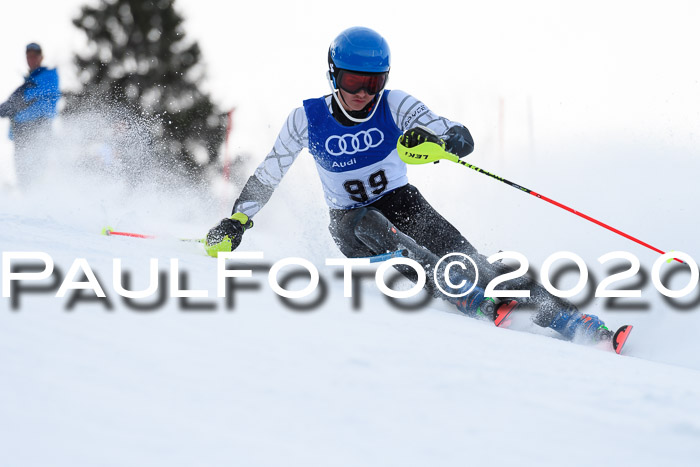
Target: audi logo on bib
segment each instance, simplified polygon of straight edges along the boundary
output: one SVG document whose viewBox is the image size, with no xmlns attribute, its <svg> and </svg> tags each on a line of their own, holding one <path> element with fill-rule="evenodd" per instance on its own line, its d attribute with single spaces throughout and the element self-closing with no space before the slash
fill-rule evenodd
<svg viewBox="0 0 700 467">
<path fill-rule="evenodd" d="M 378 147 L 384 140 L 384 134 L 377 128 L 366 129 L 354 134 L 345 134 L 341 136 L 335 135 L 331 136 L 326 140 L 325 147 L 328 154 L 335 156 L 348 155 L 352 155 L 360 152 L 364 152 L 372 148 Z"/>
</svg>

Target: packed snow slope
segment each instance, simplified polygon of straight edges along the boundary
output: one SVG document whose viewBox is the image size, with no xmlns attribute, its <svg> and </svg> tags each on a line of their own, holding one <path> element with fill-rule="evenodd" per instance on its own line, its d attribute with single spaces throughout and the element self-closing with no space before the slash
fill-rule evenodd
<svg viewBox="0 0 700 467">
<path fill-rule="evenodd" d="M 232 199 L 220 200 L 193 186 L 182 188 L 172 179 L 148 173 L 135 183 L 58 163 L 43 182 L 22 193 L 4 191 L 0 205 L 0 244 L 3 252 L 44 252 L 55 261 L 54 275 L 43 281 L 21 281 L 21 289 L 0 304 L 0 466 L 121 466 L 437 465 L 696 465 L 700 450 L 700 381 L 698 289 L 675 305 L 662 298 L 648 278 L 656 254 L 541 201 L 459 166 L 446 164 L 410 169 L 413 184 L 482 251 L 514 250 L 524 254 L 536 272 L 551 253 L 564 250 L 579 254 L 590 267 L 592 288 L 610 273 L 611 265 L 599 265 L 596 258 L 610 251 L 627 250 L 641 259 L 643 272 L 616 285 L 643 290 L 628 311 L 616 309 L 585 291 L 573 299 L 587 312 L 601 315 L 613 328 L 627 322 L 636 326 L 623 357 L 604 349 L 564 342 L 530 324 L 526 313 L 516 315 L 509 330 L 458 315 L 446 303 L 436 302 L 411 313 L 393 308 L 370 279 L 362 282 L 360 307 L 354 310 L 335 268 L 324 266 L 325 258 L 341 257 L 327 234 L 321 191 L 308 156 L 303 155 L 245 237 L 239 251 L 263 251 L 262 268 L 239 282 L 255 287 L 235 289 L 232 307 L 217 297 L 217 261 L 204 255 L 201 245 L 177 240 L 199 237 L 230 209 Z M 594 156 L 569 151 L 566 161 L 543 154 L 537 162 L 492 160 L 476 153 L 470 162 L 590 214 L 663 248 L 683 251 L 697 259 L 696 187 L 660 175 L 648 164 L 629 165 L 623 155 L 636 149 L 619 147 Z M 326 300 L 304 312 L 284 306 L 268 285 L 266 266 L 286 257 L 303 257 L 317 266 L 327 286 Z M 158 288 L 170 295 L 170 259 L 178 259 L 181 289 L 205 291 L 207 298 L 147 298 L 133 302 L 153 305 L 147 310 L 130 307 L 116 292 L 112 277 L 115 257 L 131 276 L 131 290 L 147 288 L 149 259 L 156 259 L 163 276 Z M 78 258 L 84 258 L 108 297 L 97 301 L 92 290 L 68 290 L 64 298 L 55 297 L 58 287 Z M 149 240 L 99 235 L 104 226 L 158 236 Z M 666 281 L 668 288 L 681 289 L 690 275 L 682 269 Z M 697 169 L 698 162 L 678 157 L 672 160 L 680 174 Z M 577 273 L 568 271 L 556 284 L 564 290 L 577 281 Z M 287 288 L 301 289 L 307 281 L 295 278 Z M 31 285 L 47 286 L 43 292 L 26 290 Z"/>
</svg>

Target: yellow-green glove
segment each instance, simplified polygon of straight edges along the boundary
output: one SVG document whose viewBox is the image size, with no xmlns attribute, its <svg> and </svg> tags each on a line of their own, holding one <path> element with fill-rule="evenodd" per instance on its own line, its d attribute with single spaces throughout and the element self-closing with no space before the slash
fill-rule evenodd
<svg viewBox="0 0 700 467">
<path fill-rule="evenodd" d="M 209 230 L 206 237 L 205 246 L 205 250 L 209 256 L 217 257 L 219 252 L 231 252 L 240 245 L 243 233 L 253 226 L 253 221 L 246 215 L 240 212 L 234 214 L 229 218 L 222 219 L 218 225 Z"/>
<path fill-rule="evenodd" d="M 400 137 L 399 141 L 405 148 L 412 148 L 426 142 L 438 144 L 444 148 L 445 142 L 436 134 L 428 128 L 421 126 L 416 127 L 408 130 Z"/>
</svg>

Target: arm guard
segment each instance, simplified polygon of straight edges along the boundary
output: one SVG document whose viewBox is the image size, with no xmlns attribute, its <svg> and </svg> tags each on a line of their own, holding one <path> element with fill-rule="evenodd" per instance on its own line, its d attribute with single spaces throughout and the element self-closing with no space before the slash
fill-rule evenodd
<svg viewBox="0 0 700 467">
<path fill-rule="evenodd" d="M 251 217 L 261 209 L 270 199 L 276 187 L 264 185 L 254 174 L 247 181 L 239 197 L 235 202 L 231 213 L 241 212 Z"/>
</svg>

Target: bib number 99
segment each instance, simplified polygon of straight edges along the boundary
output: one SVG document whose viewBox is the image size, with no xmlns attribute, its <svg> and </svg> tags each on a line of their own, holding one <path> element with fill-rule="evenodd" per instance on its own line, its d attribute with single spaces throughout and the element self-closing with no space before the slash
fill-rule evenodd
<svg viewBox="0 0 700 467">
<path fill-rule="evenodd" d="M 368 190 L 363 180 L 348 180 L 343 185 L 351 200 L 361 203 L 368 201 L 369 197 Z M 379 170 L 368 177 L 367 184 L 369 187 L 369 193 L 376 196 L 380 194 L 386 190 L 388 183 L 384 170 Z"/>
</svg>

